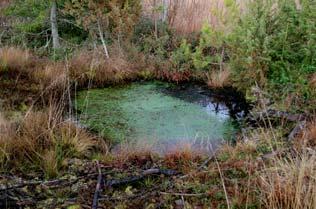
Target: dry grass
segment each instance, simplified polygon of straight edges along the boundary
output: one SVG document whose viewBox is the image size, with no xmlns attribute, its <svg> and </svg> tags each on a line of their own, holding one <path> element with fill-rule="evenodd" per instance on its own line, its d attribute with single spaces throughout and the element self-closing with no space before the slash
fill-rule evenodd
<svg viewBox="0 0 316 209">
<path fill-rule="evenodd" d="M 303 130 L 300 134 L 295 140 L 295 147 L 299 149 L 301 149 L 305 147 L 310 147 L 315 148 L 316 146 L 316 120 L 307 125 L 306 129 Z"/>
<path fill-rule="evenodd" d="M 153 162 L 153 158 L 158 154 L 154 152 L 154 148 L 152 144 L 149 144 L 143 141 L 137 141 L 135 142 L 123 142 L 113 150 L 113 153 L 114 159 L 110 159 L 111 163 L 119 167 L 124 167 L 130 165 L 136 165 L 140 166 L 145 165 L 148 163 Z"/>
<path fill-rule="evenodd" d="M 221 183 L 227 186 L 228 199 L 237 201 L 238 205 L 248 205 L 250 196 L 256 204 L 263 208 L 280 209 L 278 208 L 295 209 L 316 209 L 316 154 L 315 150 L 308 148 L 304 144 L 298 152 L 282 152 L 283 145 L 276 146 L 275 140 L 283 139 L 277 130 L 261 129 L 261 131 L 256 131 L 244 136 L 242 141 L 238 142 L 236 146 L 226 145 L 220 148 L 218 152 L 218 166 L 222 171 L 224 178 Z M 309 138 L 316 136 L 314 132 L 314 127 L 309 126 L 308 130 L 304 130 Z M 233 170 L 242 171 L 247 174 L 246 178 L 242 176 L 231 176 Z M 262 162 L 261 154 L 277 152 L 281 153 L 277 155 L 266 155 L 268 160 Z M 215 166 L 213 162 L 209 167 L 209 169 L 215 170 Z M 233 191 L 231 187 L 232 183 L 237 185 Z"/>
<path fill-rule="evenodd" d="M 103 54 L 101 50 L 85 51 L 86 50 L 81 51 L 70 60 L 69 67 L 70 78 L 76 80 L 80 86 L 86 85 L 92 81 L 94 85 L 103 86 L 107 84 L 116 83 L 121 83 L 127 80 L 131 80 L 136 77 L 138 72 L 135 68 L 133 63 L 129 62 L 127 56 L 121 50 L 116 47 L 110 48 L 110 59 L 106 59 Z"/>
<path fill-rule="evenodd" d="M 11 136 L 14 135 L 15 132 L 14 131 L 13 124 L 4 118 L 1 114 L 1 111 L 0 114 L 0 168 L 1 170 L 5 168 L 6 164 L 6 163 L 9 159 L 8 151 L 10 146 L 13 145 L 10 140 Z"/>
<path fill-rule="evenodd" d="M 7 127 L 6 129 L 2 129 L 0 136 L 0 161 L 3 169 L 12 170 L 21 170 L 26 169 L 36 171 L 44 170 L 43 171 L 47 177 L 55 177 L 63 167 L 63 161 L 67 159 L 76 157 L 81 158 L 90 156 L 93 151 L 99 150 L 103 152 L 106 151 L 104 143 L 84 130 L 77 127 L 72 123 L 62 120 L 62 112 L 54 108 L 49 108 L 44 111 L 32 111 L 27 114 L 17 127 L 11 126 L 9 122 L 2 119 L 1 126 Z"/>
<path fill-rule="evenodd" d="M 314 150 L 313 153 L 303 153 L 296 157 L 290 156 L 284 159 L 275 159 L 274 165 L 261 172 L 260 179 L 259 190 L 262 196 L 262 201 L 265 207 L 266 208 L 277 209 L 281 208 L 294 209 L 316 209 L 316 154 Z"/>
<path fill-rule="evenodd" d="M 284 152 L 284 146 L 282 140 L 283 136 L 282 131 L 278 130 L 261 128 L 256 131 L 252 131 L 242 137 L 242 141 L 238 142 L 236 146 L 227 145 L 221 148 L 218 155 L 221 168 L 224 169 L 227 164 L 232 168 L 237 166 L 243 169 L 247 168 L 246 170 L 249 175 L 249 185 L 241 185 L 240 189 L 247 190 L 251 193 L 256 191 L 260 194 L 256 196 L 260 204 L 265 208 L 277 209 L 281 208 L 294 209 L 316 209 L 316 151 L 306 147 L 311 143 L 303 143 L 298 152 L 292 151 L 290 154 L 289 151 Z M 304 132 L 304 139 L 313 139 L 316 135 L 315 126 L 311 123 Z M 267 161 L 262 161 L 260 156 L 265 154 Z"/>
<path fill-rule="evenodd" d="M 8 0 L 1 0 L 0 3 L 0 8 L 2 8 L 8 5 L 10 5 L 8 4 L 12 1 Z"/>
<path fill-rule="evenodd" d="M 169 25 L 173 28 L 179 33 L 186 34 L 200 31 L 204 23 L 210 23 L 214 27 L 219 27 L 222 23 L 221 18 L 228 15 L 225 6 L 224 0 L 216 0 L 212 1 L 208 0 L 168 0 L 169 4 L 168 19 Z M 155 1 L 157 6 L 162 5 L 163 0 L 143 0 L 144 14 L 152 18 L 162 18 L 161 12 L 158 14 L 153 11 Z M 246 1 L 237 1 L 238 5 L 242 11 L 245 7 Z"/>
<path fill-rule="evenodd" d="M 310 84 L 311 88 L 312 88 L 316 89 L 316 73 L 314 73 L 311 78 L 310 80 Z"/>
<path fill-rule="evenodd" d="M 57 62 L 56 63 L 50 62 L 52 63 L 47 63 L 45 67 L 41 68 L 36 68 L 32 74 L 33 79 L 40 84 L 42 90 L 45 90 L 46 88 L 55 89 L 64 89 L 67 83 L 67 72 L 66 67 L 63 63 Z"/>
<path fill-rule="evenodd" d="M 0 70 L 23 70 L 30 65 L 32 61 L 32 57 L 29 51 L 27 50 L 23 50 L 18 48 L 12 47 L 3 47 L 5 48 L 0 48 Z"/>
<path fill-rule="evenodd" d="M 212 88 L 222 88 L 230 85 L 230 79 L 231 73 L 229 69 L 222 69 L 224 70 L 216 71 L 212 71 L 206 75 L 207 77 L 207 85 Z"/>
<path fill-rule="evenodd" d="M 198 162 L 201 162 L 201 160 L 205 154 L 205 152 L 201 153 L 190 144 L 183 144 L 183 143 L 177 145 L 166 152 L 164 158 L 164 164 L 169 167 L 179 170 L 185 173 L 189 173 L 194 165 L 197 165 Z"/>
<path fill-rule="evenodd" d="M 234 146 L 233 146 L 229 144 L 225 144 L 221 147 L 220 147 L 218 151 L 218 155 L 221 159 L 222 156 L 227 162 L 227 160 L 232 161 L 246 159 L 250 159 L 258 155 L 257 152 L 257 144 L 253 141 L 238 141 L 236 145 Z"/>
</svg>

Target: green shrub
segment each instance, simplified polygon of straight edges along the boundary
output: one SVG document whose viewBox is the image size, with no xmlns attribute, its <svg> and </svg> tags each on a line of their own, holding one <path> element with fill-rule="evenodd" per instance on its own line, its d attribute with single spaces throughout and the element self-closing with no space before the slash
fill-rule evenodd
<svg viewBox="0 0 316 209">
<path fill-rule="evenodd" d="M 191 49 L 191 44 L 188 43 L 186 39 L 183 39 L 181 44 L 180 47 L 174 50 L 171 55 L 171 61 L 173 65 L 173 67 L 179 71 L 181 71 L 190 70 L 191 66 L 191 58 L 192 54 Z"/>
<path fill-rule="evenodd" d="M 210 51 L 208 49 L 212 47 L 212 30 L 208 25 L 204 25 L 201 31 L 200 37 L 198 46 L 195 47 L 194 52 L 192 55 L 193 64 L 195 69 L 198 70 L 208 70 L 209 67 L 212 61 L 212 60 L 211 56 L 207 53 L 204 52 Z"/>
<path fill-rule="evenodd" d="M 294 0 L 279 0 L 266 1 L 254 1 L 249 6 L 249 12 L 239 20 L 240 22 L 236 29 L 230 37 L 230 55 L 232 67 L 234 75 L 235 86 L 244 91 L 248 91 L 252 86 L 257 85 L 262 88 L 268 88 L 271 93 L 280 93 L 286 96 L 294 92 L 303 100 L 307 100 L 311 97 L 314 90 L 308 87 L 308 78 L 312 73 L 316 72 L 316 6 L 316 2 L 305 0 L 301 2 L 302 8 L 298 9 Z"/>
</svg>

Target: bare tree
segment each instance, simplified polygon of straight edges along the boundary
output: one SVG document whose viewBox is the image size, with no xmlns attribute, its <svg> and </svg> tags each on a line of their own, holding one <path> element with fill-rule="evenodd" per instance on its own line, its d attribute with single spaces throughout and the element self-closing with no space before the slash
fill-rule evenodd
<svg viewBox="0 0 316 209">
<path fill-rule="evenodd" d="M 162 21 L 165 22 L 167 21 L 168 16 L 169 4 L 169 0 L 163 0 L 163 10 Z"/>
<path fill-rule="evenodd" d="M 58 49 L 60 47 L 59 38 L 57 22 L 57 4 L 55 0 L 53 0 L 51 4 L 50 20 L 51 24 L 51 31 L 53 43 L 53 49 Z"/>
<path fill-rule="evenodd" d="M 105 40 L 104 39 L 103 31 L 101 25 L 100 21 L 98 18 L 97 22 L 99 34 L 104 50 L 104 51 L 106 58 L 109 58 L 109 55 Z"/>
<path fill-rule="evenodd" d="M 295 0 L 297 10 L 302 10 L 302 5 L 300 0 Z"/>
</svg>

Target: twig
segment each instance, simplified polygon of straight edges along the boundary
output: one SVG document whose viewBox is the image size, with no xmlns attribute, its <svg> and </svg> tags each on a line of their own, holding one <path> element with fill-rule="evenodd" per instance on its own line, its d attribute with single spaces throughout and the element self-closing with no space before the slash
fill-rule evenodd
<svg viewBox="0 0 316 209">
<path fill-rule="evenodd" d="M 213 161 L 216 155 L 215 153 L 212 153 L 207 160 L 203 161 L 205 162 L 199 166 L 197 170 L 199 171 L 203 169 L 203 167 L 207 166 L 212 159 Z"/>
<path fill-rule="evenodd" d="M 216 158 L 215 159 L 218 169 L 222 183 L 223 188 L 225 195 L 227 204 L 227 208 L 230 209 L 230 203 L 228 198 L 228 194 L 227 193 L 225 184 L 223 175 L 220 168 L 219 164 Z"/>
<path fill-rule="evenodd" d="M 160 194 L 165 195 L 181 196 L 192 197 L 196 197 L 205 196 L 208 194 L 206 193 L 199 193 L 195 194 L 183 193 L 176 193 L 164 192 L 160 192 Z"/>
<path fill-rule="evenodd" d="M 97 183 L 95 191 L 93 200 L 92 209 L 97 209 L 98 207 L 98 200 L 101 187 L 102 179 L 102 174 L 100 166 L 98 160 L 97 162 L 98 172 L 98 176 Z"/>
<path fill-rule="evenodd" d="M 141 174 L 137 176 L 133 176 L 122 179 L 117 179 L 119 180 L 114 179 L 107 181 L 106 184 L 107 187 L 113 187 L 122 185 L 127 184 L 134 183 L 143 179 L 147 176 L 152 175 L 158 175 L 162 174 L 168 176 L 170 176 L 178 174 L 178 172 L 174 170 L 170 170 L 166 169 L 167 170 L 161 169 L 150 169 L 143 171 L 142 174 Z"/>
<path fill-rule="evenodd" d="M 185 196 L 181 195 L 182 205 L 183 203 L 183 208 L 186 209 L 184 197 Z"/>
<path fill-rule="evenodd" d="M 120 201 L 134 199 L 138 198 L 143 199 L 149 196 L 150 195 L 157 193 L 158 193 L 157 189 L 159 189 L 159 186 L 154 186 L 154 187 L 149 190 L 148 190 L 144 192 L 133 195 L 132 195 L 125 197 L 115 197 L 103 196 L 103 198 L 99 198 L 100 201 Z"/>
<path fill-rule="evenodd" d="M 304 121 L 310 119 L 310 118 L 308 115 L 304 114 L 294 114 L 283 111 L 279 111 L 270 109 L 264 112 L 255 113 L 254 115 L 254 119 L 257 120 L 259 119 L 257 118 L 266 118 L 264 117 L 273 118 L 279 118 L 284 119 L 291 122 Z"/>
<path fill-rule="evenodd" d="M 292 141 L 299 132 L 303 130 L 306 125 L 306 121 L 300 121 L 300 123 L 299 121 L 290 133 L 287 139 L 289 140 L 287 141 Z"/>
<path fill-rule="evenodd" d="M 90 178 L 95 177 L 99 174 L 97 173 L 91 173 L 81 176 L 78 177 L 72 180 L 66 179 L 59 179 L 48 181 L 24 181 L 19 184 L 14 185 L 10 186 L 4 186 L 0 185 L 0 192 L 17 189 L 29 186 L 35 186 L 40 185 L 50 187 L 59 187 L 67 185 L 70 185 L 75 183 L 82 179 Z"/>
<path fill-rule="evenodd" d="M 208 165 L 210 161 L 214 159 L 216 155 L 216 153 L 212 153 L 198 168 L 194 171 L 194 173 L 197 172 L 201 171 L 204 167 Z M 189 173 L 180 177 L 180 179 L 186 178 L 192 174 L 192 173 L 193 172 Z"/>
</svg>

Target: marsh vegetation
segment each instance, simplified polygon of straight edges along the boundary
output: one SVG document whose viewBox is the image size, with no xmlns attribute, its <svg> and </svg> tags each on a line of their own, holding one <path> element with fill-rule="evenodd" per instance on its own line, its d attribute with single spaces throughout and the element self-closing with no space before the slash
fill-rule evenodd
<svg viewBox="0 0 316 209">
<path fill-rule="evenodd" d="M 220 0 L 173 0 L 53 0 L 14 0 L 0 2 L 0 208 L 230 208 L 316 209 L 316 201 L 316 2 L 311 0 L 272 0 L 250 1 Z"/>
</svg>

